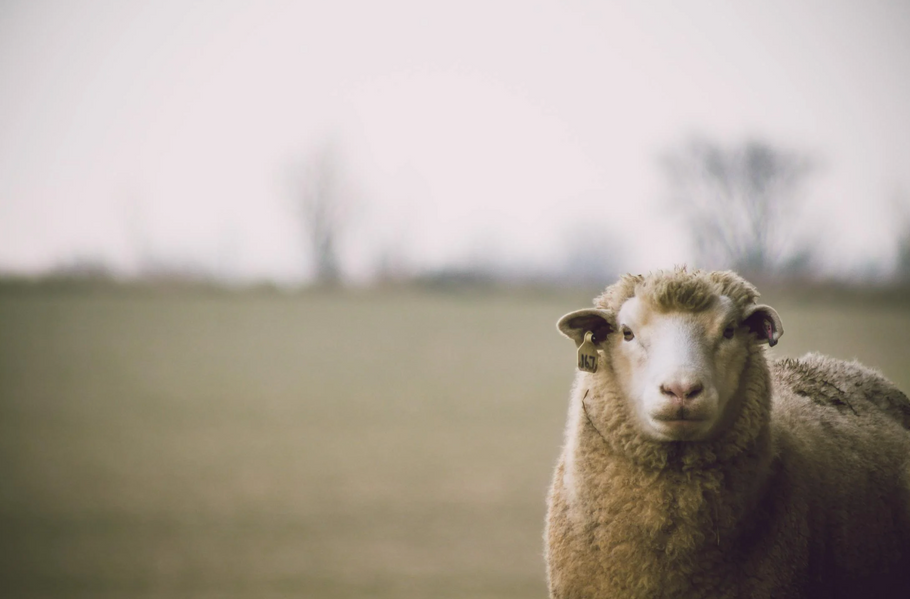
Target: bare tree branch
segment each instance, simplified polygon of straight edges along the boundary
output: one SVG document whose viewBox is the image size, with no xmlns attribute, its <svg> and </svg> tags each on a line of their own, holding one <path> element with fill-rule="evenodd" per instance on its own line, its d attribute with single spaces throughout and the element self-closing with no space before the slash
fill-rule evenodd
<svg viewBox="0 0 910 599">
<path fill-rule="evenodd" d="M 304 235 L 312 253 L 317 283 L 329 284 L 339 282 L 341 275 L 338 254 L 338 245 L 341 236 L 349 224 L 351 215 L 349 196 L 343 188 L 337 155 L 333 147 L 327 144 L 322 146 L 298 165 L 294 176 L 293 189 L 295 205 Z"/>
<path fill-rule="evenodd" d="M 759 141 L 749 141 L 728 149 L 710 140 L 696 137 L 683 146 L 664 155 L 661 164 L 671 189 L 671 201 L 683 214 L 691 230 L 700 262 L 709 268 L 730 267 L 749 272 L 764 272 L 785 266 L 787 258 L 783 249 L 786 239 L 797 228 L 792 221 L 802 197 L 800 193 L 805 178 L 814 168 L 808 157 L 771 146 Z"/>
</svg>

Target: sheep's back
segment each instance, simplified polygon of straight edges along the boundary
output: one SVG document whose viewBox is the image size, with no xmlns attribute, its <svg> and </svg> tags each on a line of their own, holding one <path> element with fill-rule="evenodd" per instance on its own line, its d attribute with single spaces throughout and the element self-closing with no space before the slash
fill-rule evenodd
<svg viewBox="0 0 910 599">
<path fill-rule="evenodd" d="M 872 405 L 899 423 L 906 429 L 910 430 L 910 399 L 892 383 L 878 372 L 855 362 L 847 362 L 816 354 L 808 354 L 800 359 L 784 358 L 772 363 L 772 375 L 778 385 L 819 406 L 826 407 L 845 414 L 860 415 L 858 410 Z"/>
<path fill-rule="evenodd" d="M 799 473 L 790 483 L 806 508 L 811 540 L 810 579 L 823 587 L 817 596 L 852 597 L 861 589 L 876 588 L 891 597 L 894 590 L 910 593 L 910 410 L 910 400 L 882 375 L 855 362 L 845 362 L 812 353 L 800 359 L 775 360 L 771 369 L 774 382 L 773 422 L 778 454 L 790 471 Z"/>
</svg>

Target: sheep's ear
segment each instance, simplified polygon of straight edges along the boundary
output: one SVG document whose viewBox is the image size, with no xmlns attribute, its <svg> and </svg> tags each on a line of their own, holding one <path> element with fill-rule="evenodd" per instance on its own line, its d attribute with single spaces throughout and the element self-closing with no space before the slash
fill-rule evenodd
<svg viewBox="0 0 910 599">
<path fill-rule="evenodd" d="M 609 311 L 594 308 L 575 311 L 567 314 L 560 319 L 557 324 L 559 331 L 576 342 L 576 346 L 580 346 L 584 340 L 585 333 L 589 331 L 593 333 L 592 342 L 597 346 L 602 346 L 608 334 L 614 330 L 610 323 L 612 315 Z"/>
<path fill-rule="evenodd" d="M 749 327 L 750 331 L 756 334 L 759 343 L 767 343 L 772 347 L 776 345 L 779 339 L 783 334 L 783 327 L 779 316 L 773 308 L 767 305 L 755 305 L 748 308 L 745 312 L 743 320 L 744 325 Z"/>
</svg>

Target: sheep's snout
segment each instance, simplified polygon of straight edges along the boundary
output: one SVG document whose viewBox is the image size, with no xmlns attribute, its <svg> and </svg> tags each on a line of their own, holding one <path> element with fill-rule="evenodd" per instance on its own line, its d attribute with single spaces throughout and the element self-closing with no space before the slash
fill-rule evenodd
<svg viewBox="0 0 910 599">
<path fill-rule="evenodd" d="M 652 429 L 664 440 L 698 439 L 705 435 L 712 427 L 717 411 L 716 393 L 711 385 L 706 385 L 702 377 L 695 373 L 673 376 L 655 384 L 645 401 L 647 408 L 647 418 Z"/>
<path fill-rule="evenodd" d="M 681 319 L 670 319 L 661 326 L 655 326 L 646 331 L 650 345 L 650 352 L 643 369 L 644 381 L 641 398 L 645 429 L 653 432 L 658 440 L 697 440 L 706 438 L 713 429 L 720 412 L 717 390 L 708 348 L 701 340 L 696 323 Z"/>
</svg>

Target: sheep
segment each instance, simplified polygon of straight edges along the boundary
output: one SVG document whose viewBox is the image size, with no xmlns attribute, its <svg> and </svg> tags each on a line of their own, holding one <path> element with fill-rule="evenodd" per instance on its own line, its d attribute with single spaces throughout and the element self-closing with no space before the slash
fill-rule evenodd
<svg viewBox="0 0 910 599">
<path fill-rule="evenodd" d="M 545 537 L 548 586 L 551 599 L 662 597 L 761 598 L 910 597 L 910 400 L 881 374 L 860 365 L 813 354 L 797 359 L 767 360 L 765 347 L 776 344 L 784 329 L 774 308 L 757 303 L 758 290 L 735 273 L 692 271 L 682 267 L 645 276 L 625 275 L 595 300 L 595 307 L 569 313 L 558 321 L 558 329 L 577 343 L 580 369 L 573 387 L 562 452 L 550 487 Z"/>
</svg>

